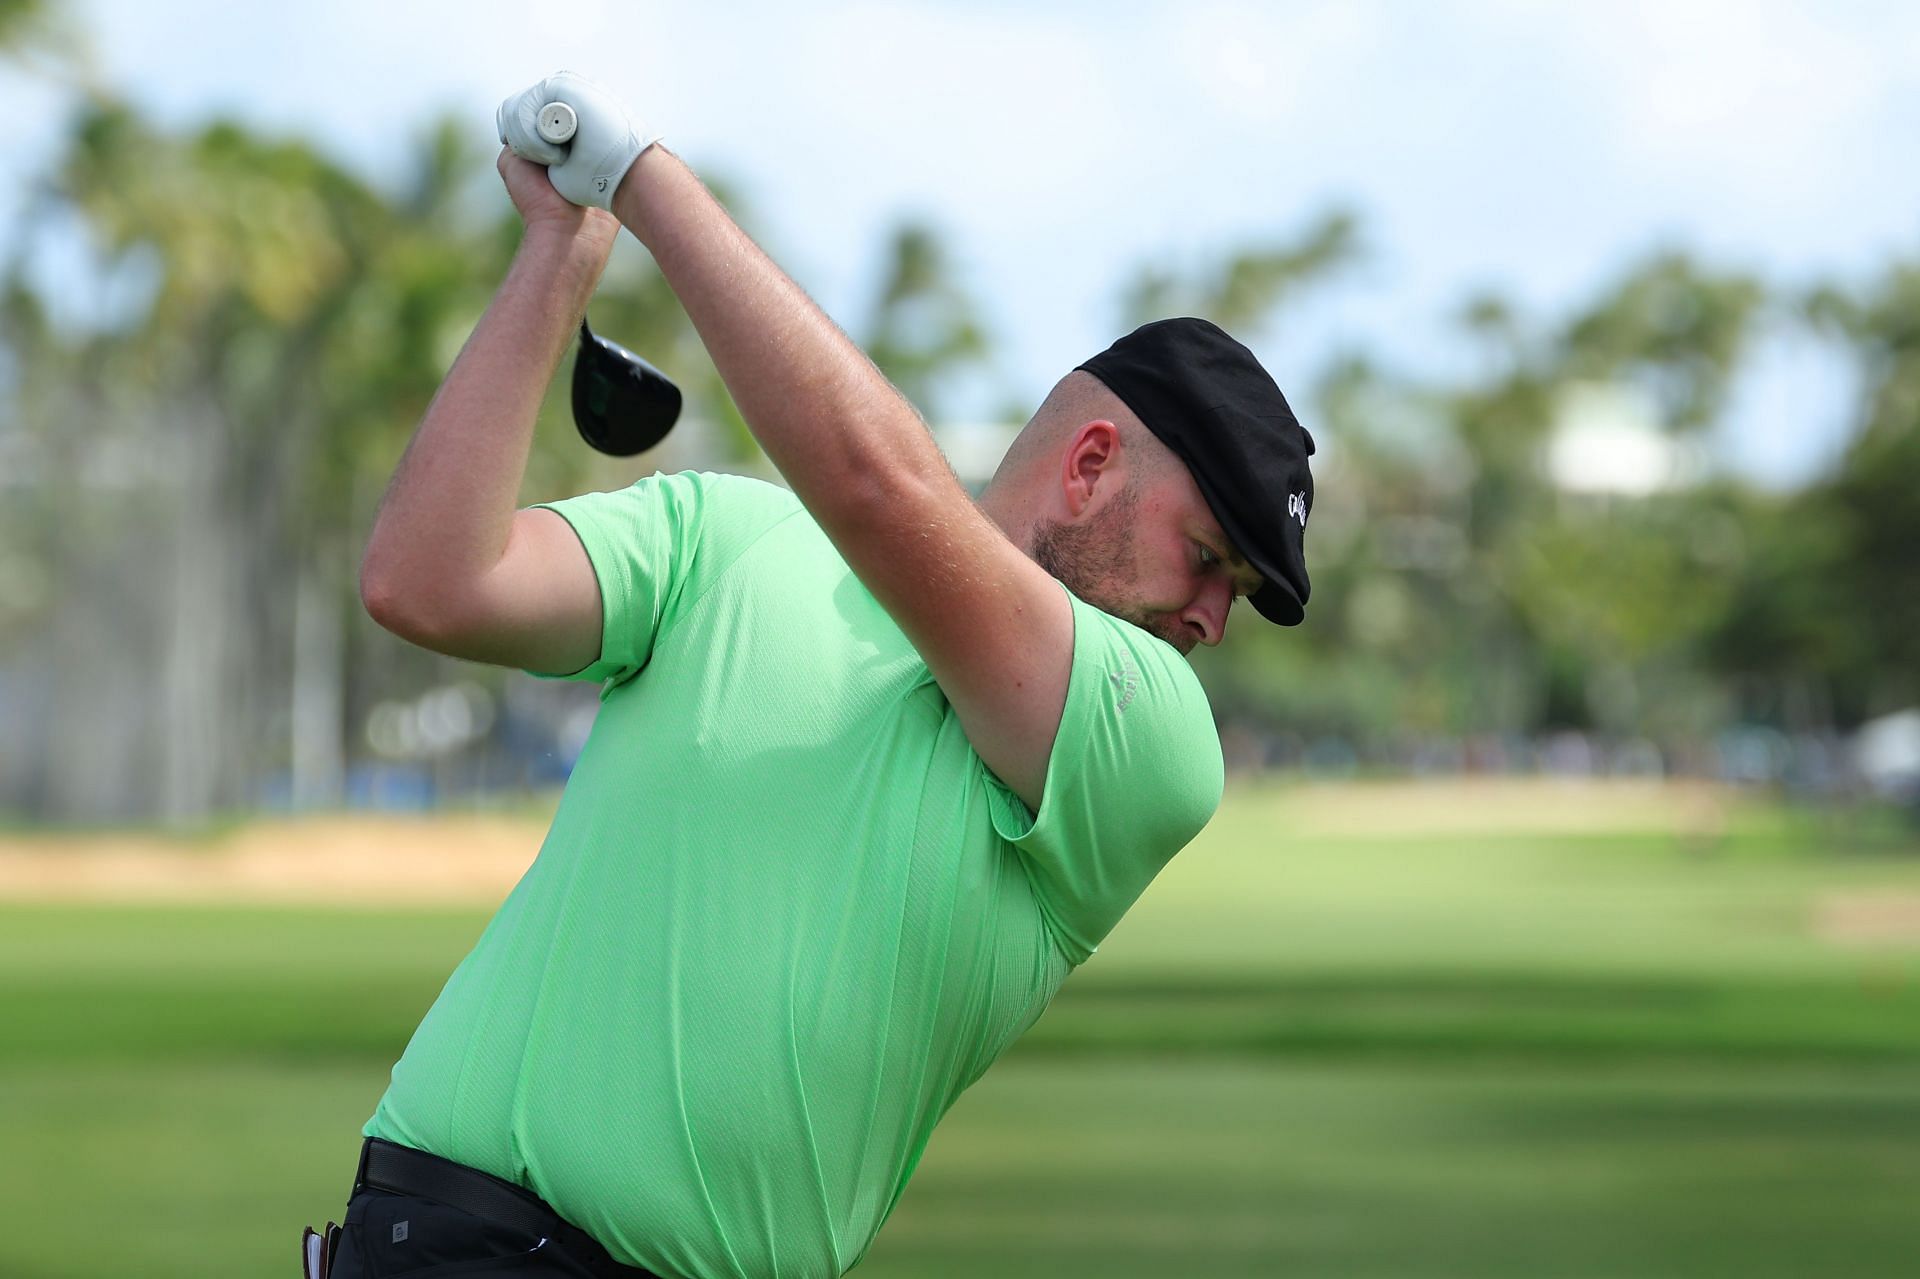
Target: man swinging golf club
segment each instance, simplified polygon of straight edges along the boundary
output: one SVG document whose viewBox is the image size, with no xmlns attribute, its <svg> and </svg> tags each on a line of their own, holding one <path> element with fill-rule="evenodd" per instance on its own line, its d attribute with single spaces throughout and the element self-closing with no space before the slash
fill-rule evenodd
<svg viewBox="0 0 1920 1279">
<path fill-rule="evenodd" d="M 441 653 L 601 684 L 603 705 L 539 855 L 418 1028 L 372 1118 L 332 1271 L 336 1279 L 402 1274 L 656 1275 L 671 1279 L 826 1279 L 857 1263 L 898 1200 L 939 1117 L 1030 1024 L 1161 868 L 1210 819 L 1222 792 L 1222 758 L 1209 707 L 1182 655 L 1222 639 L 1236 595 L 1283 625 L 1302 619 L 1312 442 L 1246 348 L 1199 319 L 1162 320 L 1124 336 L 1055 385 L 976 504 L 955 479 L 912 407 L 730 219 L 692 172 L 592 83 L 563 72 L 504 103 L 498 168 L 527 228 L 515 262 L 422 422 L 379 513 L 362 568 L 366 608 L 397 635 Z M 656 475 L 622 491 L 515 510 L 537 406 L 623 225 L 648 248 L 690 316 L 745 419 L 792 489 L 717 474 Z M 566 143 L 541 137 L 540 112 L 559 102 L 575 117 Z"/>
</svg>

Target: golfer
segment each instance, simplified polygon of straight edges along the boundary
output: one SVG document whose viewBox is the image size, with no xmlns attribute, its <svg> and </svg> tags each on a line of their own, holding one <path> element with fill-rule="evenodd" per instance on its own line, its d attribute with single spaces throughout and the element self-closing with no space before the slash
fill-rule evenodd
<svg viewBox="0 0 1920 1279">
<path fill-rule="evenodd" d="M 1222 640 L 1236 596 L 1282 625 L 1302 619 L 1312 443 L 1251 353 L 1210 323 L 1172 318 L 1127 334 L 1056 384 L 976 502 L 958 483 L 911 405 L 731 220 L 689 169 L 592 83 L 561 73 L 503 104 L 498 169 L 526 227 L 513 265 L 419 426 L 380 510 L 362 568 L 365 607 L 387 629 L 434 652 L 600 684 L 603 704 L 539 854 L 417 1029 L 372 1117 L 332 1271 L 336 1279 L 399 1275 L 654 1275 L 669 1279 L 828 1279 L 856 1265 L 901 1195 L 939 1118 L 1017 1037 L 1219 804 L 1224 768 L 1212 714 L 1184 655 Z M 623 225 L 648 248 L 696 327 L 744 418 L 790 488 L 710 473 L 654 476 L 621 491 L 515 510 L 537 408 Z M 572 107 L 578 130 L 566 145 L 542 140 L 536 118 L 552 102 Z"/>
</svg>

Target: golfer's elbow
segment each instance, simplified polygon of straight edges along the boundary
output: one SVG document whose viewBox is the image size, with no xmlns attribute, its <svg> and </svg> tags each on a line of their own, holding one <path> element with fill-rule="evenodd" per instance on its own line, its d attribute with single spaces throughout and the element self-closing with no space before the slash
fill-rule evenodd
<svg viewBox="0 0 1920 1279">
<path fill-rule="evenodd" d="M 407 594 L 393 575 L 375 566 L 370 555 L 362 566 L 359 582 L 359 592 L 362 605 L 369 617 L 384 629 L 408 639 L 407 632 L 412 629 L 408 614 L 409 601 Z"/>
<path fill-rule="evenodd" d="M 453 612 L 440 591 L 433 590 L 417 578 L 402 574 L 376 557 L 371 549 L 361 568 L 359 589 L 362 605 L 369 617 L 384 629 L 413 644 L 438 651 L 452 627 L 447 623 Z"/>
</svg>

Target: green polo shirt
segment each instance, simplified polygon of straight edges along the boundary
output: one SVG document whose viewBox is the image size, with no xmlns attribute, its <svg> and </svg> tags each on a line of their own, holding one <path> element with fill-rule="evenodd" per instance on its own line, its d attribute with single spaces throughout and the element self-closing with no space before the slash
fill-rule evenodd
<svg viewBox="0 0 1920 1279">
<path fill-rule="evenodd" d="M 1208 705 L 1184 658 L 1163 642 L 1076 599 L 1071 683 L 1037 815 L 985 768 L 921 658 L 789 492 L 748 478 L 682 473 L 552 505 L 576 530 L 599 579 L 605 615 L 601 658 L 574 677 L 603 682 L 602 706 L 540 853 L 419 1026 L 366 1130 L 526 1185 L 623 1260 L 677 1279 L 822 1279 L 844 1273 L 863 1255 L 906 1184 L 938 1119 L 1037 1016 L 1160 869 L 1208 821 L 1222 795 L 1223 761 Z"/>
</svg>

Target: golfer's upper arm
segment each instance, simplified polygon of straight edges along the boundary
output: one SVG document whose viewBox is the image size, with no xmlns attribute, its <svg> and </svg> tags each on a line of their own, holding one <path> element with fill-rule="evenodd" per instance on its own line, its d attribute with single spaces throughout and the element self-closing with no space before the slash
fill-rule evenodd
<svg viewBox="0 0 1920 1279">
<path fill-rule="evenodd" d="M 973 748 L 989 768 L 1030 807 L 1038 809 L 1068 689 L 1074 646 L 1073 606 L 1061 585 L 1011 542 L 954 484 L 951 493 L 926 494 L 917 517 L 841 547 L 844 556 L 916 647 L 957 714 Z"/>
<path fill-rule="evenodd" d="M 579 671 L 598 659 L 602 642 L 602 604 L 595 572 L 581 541 L 567 521 L 551 510 L 533 508 L 516 512 L 504 554 L 492 570 L 476 582 L 415 589 L 412 599 L 367 600 L 368 610 L 384 627 L 422 647 L 466 660 L 559 674 Z"/>
</svg>

